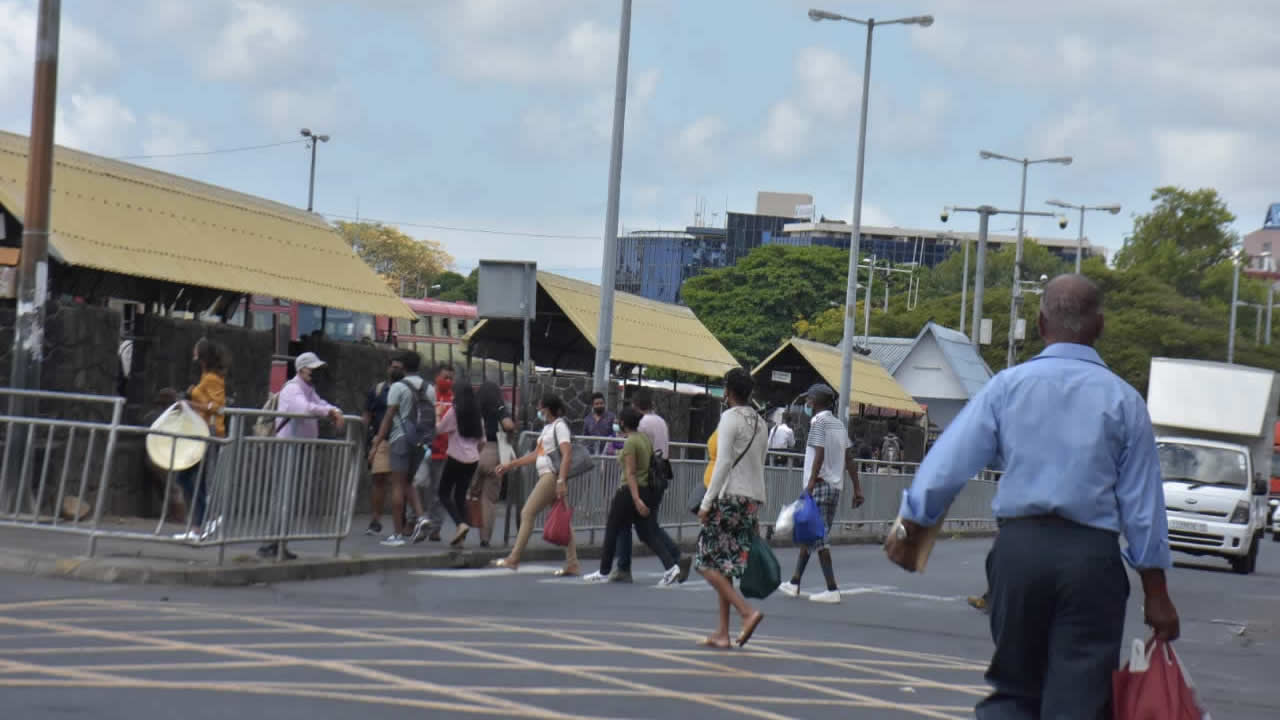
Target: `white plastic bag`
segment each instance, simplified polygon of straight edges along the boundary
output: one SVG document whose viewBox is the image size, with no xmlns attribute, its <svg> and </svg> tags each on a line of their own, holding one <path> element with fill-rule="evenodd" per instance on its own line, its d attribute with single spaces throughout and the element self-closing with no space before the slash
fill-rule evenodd
<svg viewBox="0 0 1280 720">
<path fill-rule="evenodd" d="M 146 438 L 146 448 L 149 459 L 158 468 L 163 471 L 182 471 L 193 467 L 202 460 L 208 444 L 199 440 L 179 438 L 149 433 Z M 171 406 L 155 420 L 151 426 L 152 430 L 185 435 L 199 436 L 207 438 L 210 434 L 208 423 L 185 402 L 178 402 Z"/>
<path fill-rule="evenodd" d="M 776 521 L 774 528 L 774 533 L 784 536 L 789 536 L 793 533 L 794 527 L 794 518 L 795 514 L 801 505 L 801 501 L 797 500 L 782 509 Z"/>
</svg>

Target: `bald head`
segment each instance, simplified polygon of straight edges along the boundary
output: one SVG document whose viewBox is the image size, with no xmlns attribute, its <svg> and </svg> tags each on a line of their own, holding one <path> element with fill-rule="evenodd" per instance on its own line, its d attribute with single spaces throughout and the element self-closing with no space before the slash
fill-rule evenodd
<svg viewBox="0 0 1280 720">
<path fill-rule="evenodd" d="M 1041 335 L 1047 344 L 1062 342 L 1093 345 L 1102 332 L 1103 326 L 1102 303 L 1102 293 L 1096 284 L 1082 274 L 1064 274 L 1056 277 L 1047 284 L 1041 300 L 1039 322 Z"/>
</svg>

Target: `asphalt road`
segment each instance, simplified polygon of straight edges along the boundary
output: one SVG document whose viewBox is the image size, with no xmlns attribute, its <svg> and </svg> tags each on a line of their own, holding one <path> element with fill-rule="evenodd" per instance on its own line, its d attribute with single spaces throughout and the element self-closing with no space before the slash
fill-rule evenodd
<svg viewBox="0 0 1280 720">
<path fill-rule="evenodd" d="M 274 720 L 389 717 L 407 712 L 431 718 L 730 718 L 753 717 L 964 718 L 986 691 L 982 675 L 991 649 L 986 618 L 965 605 L 964 596 L 982 591 L 986 540 L 940 543 L 925 576 L 909 576 L 888 565 L 873 546 L 835 548 L 844 604 L 829 607 L 776 595 L 760 604 L 768 616 L 747 649 L 719 653 L 693 644 L 713 626 L 714 594 L 696 577 L 676 589 L 656 589 L 657 560 L 636 558 L 637 584 L 593 586 L 550 577 L 551 565 L 527 565 L 517 576 L 504 571 L 427 571 L 234 590 L 111 586 L 0 576 L 0 679 L 5 717 L 106 719 L 269 717 Z M 1267 540 L 1255 576 L 1234 576 L 1218 561 L 1179 557 L 1170 584 L 1183 619 L 1184 638 L 1176 644 L 1214 717 L 1248 720 L 1280 717 L 1280 545 Z M 1140 588 L 1134 577 L 1127 636 L 1141 637 Z M 822 589 L 816 561 L 806 577 L 805 590 Z M 795 552 L 780 552 L 786 576 Z"/>
</svg>

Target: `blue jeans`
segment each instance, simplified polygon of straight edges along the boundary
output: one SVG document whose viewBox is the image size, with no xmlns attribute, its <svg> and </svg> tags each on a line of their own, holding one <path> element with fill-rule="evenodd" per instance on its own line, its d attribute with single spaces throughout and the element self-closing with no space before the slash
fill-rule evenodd
<svg viewBox="0 0 1280 720">
<path fill-rule="evenodd" d="M 175 479 L 183 491 L 187 505 L 190 510 L 190 524 L 194 529 L 203 526 L 207 504 L 207 489 L 208 482 L 201 473 L 204 463 L 202 462 L 177 474 Z"/>
<path fill-rule="evenodd" d="M 629 530 L 624 533 L 618 533 L 615 549 L 615 554 L 617 561 L 617 569 L 621 572 L 631 573 L 633 544 L 632 537 L 633 533 Z M 680 549 L 664 528 L 658 527 L 655 539 L 663 545 L 674 561 L 678 562 L 681 557 Z M 651 508 L 651 514 L 656 514 L 662 500 L 662 495 L 657 495 L 657 502 Z"/>
</svg>

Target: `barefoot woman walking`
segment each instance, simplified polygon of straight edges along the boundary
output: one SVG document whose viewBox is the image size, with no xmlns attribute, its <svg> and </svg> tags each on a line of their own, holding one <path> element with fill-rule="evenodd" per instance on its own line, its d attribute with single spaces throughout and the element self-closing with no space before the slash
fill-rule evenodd
<svg viewBox="0 0 1280 720">
<path fill-rule="evenodd" d="M 748 372 L 735 367 L 725 377 L 725 396 L 729 409 L 722 414 L 717 430 L 718 450 L 715 466 L 699 512 L 702 527 L 698 541 L 696 568 L 718 594 L 719 622 L 717 631 L 702 641 L 703 645 L 723 649 L 730 648 L 729 624 L 731 607 L 741 615 L 743 627 L 735 642 L 740 646 L 745 645 L 763 618 L 763 614 L 750 606 L 733 584 L 733 580 L 741 578 L 746 567 L 752 536 L 758 532 L 757 513 L 766 500 L 764 480 L 764 462 L 767 444 L 767 433 L 762 420 L 749 403 L 753 382 Z"/>
</svg>

